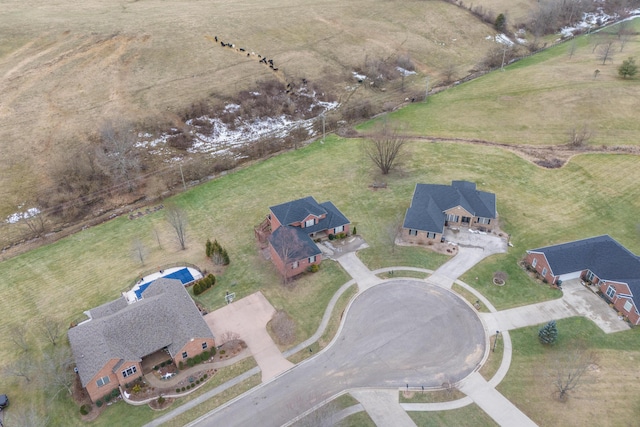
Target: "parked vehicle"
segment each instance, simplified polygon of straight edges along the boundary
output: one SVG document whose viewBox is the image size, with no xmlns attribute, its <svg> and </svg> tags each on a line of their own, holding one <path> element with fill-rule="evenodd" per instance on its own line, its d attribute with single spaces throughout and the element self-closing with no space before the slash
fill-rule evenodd
<svg viewBox="0 0 640 427">
<path fill-rule="evenodd" d="M 7 395 L 5 394 L 1 395 L 0 396 L 0 410 L 4 409 L 5 408 L 9 405 L 9 400 Z"/>
</svg>

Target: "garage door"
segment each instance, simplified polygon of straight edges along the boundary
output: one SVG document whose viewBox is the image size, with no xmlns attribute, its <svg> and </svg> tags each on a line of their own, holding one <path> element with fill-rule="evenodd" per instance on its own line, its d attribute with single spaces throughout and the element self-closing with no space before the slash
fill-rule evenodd
<svg viewBox="0 0 640 427">
<path fill-rule="evenodd" d="M 563 281 L 564 281 L 581 278 L 580 277 L 581 271 L 576 271 L 578 272 L 569 273 L 562 275 L 559 276 L 559 279 Z"/>
</svg>

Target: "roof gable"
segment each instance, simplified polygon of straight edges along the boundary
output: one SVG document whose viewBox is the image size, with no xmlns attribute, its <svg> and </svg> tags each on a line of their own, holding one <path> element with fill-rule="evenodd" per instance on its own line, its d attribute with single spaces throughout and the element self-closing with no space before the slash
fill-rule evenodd
<svg viewBox="0 0 640 427">
<path fill-rule="evenodd" d="M 269 237 L 268 241 L 282 261 L 287 263 L 299 260 L 321 254 L 320 250 L 313 240 L 309 237 L 307 229 L 303 229 L 298 227 L 285 226 L 281 226 L 272 233 Z"/>
<path fill-rule="evenodd" d="M 121 309 L 106 314 L 106 310 L 98 310 L 101 316 L 84 322 L 68 331 L 69 339 L 83 387 L 87 384 L 108 361 L 114 359 L 137 360 L 166 346 L 172 358 L 191 338 L 213 338 L 213 335 L 196 306 L 180 281 L 169 279 L 158 279 L 148 286 L 142 299 L 130 304 L 112 304 L 116 301 L 99 307 L 109 306 L 111 310 L 118 305 Z M 95 309 L 88 312 L 94 314 Z"/>
<path fill-rule="evenodd" d="M 310 196 L 270 207 L 272 213 L 282 225 L 289 225 L 304 221 L 304 219 L 310 216 L 319 217 L 327 213 L 325 209 L 311 196 Z"/>
</svg>

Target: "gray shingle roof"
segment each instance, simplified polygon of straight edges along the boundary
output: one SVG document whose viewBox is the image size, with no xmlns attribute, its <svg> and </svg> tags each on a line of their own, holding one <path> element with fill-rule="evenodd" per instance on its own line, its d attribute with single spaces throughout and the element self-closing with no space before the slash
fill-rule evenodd
<svg viewBox="0 0 640 427">
<path fill-rule="evenodd" d="M 493 219 L 497 217 L 495 194 L 477 190 L 475 183 L 464 181 L 452 181 L 452 185 L 424 184 L 416 184 L 411 204 L 406 213 L 403 227 L 431 232 L 443 233 L 445 221 L 444 211 L 459 205 L 474 216 Z"/>
<path fill-rule="evenodd" d="M 165 279 L 157 279 L 147 288 L 142 299 L 129 305 L 123 298 L 90 310 L 92 319 L 68 330 L 68 336 L 82 383 L 84 387 L 110 359 L 138 360 L 166 346 L 172 358 L 192 338 L 213 338 L 213 335 L 185 288 L 179 280 Z"/>
<path fill-rule="evenodd" d="M 271 212 L 275 215 L 282 225 L 290 225 L 294 223 L 302 221 L 309 215 L 320 216 L 327 213 L 325 208 L 324 208 L 311 196 L 307 196 L 307 197 L 270 207 Z"/>
<path fill-rule="evenodd" d="M 530 250 L 527 253 L 544 253 L 553 275 L 558 276 L 569 273 L 585 270 L 590 270 L 602 280 L 627 283 L 631 289 L 636 306 L 640 306 L 640 258 L 634 254 L 608 235 L 604 235 Z"/>
<path fill-rule="evenodd" d="M 282 260 L 288 263 L 321 254 L 320 250 L 307 233 L 307 228 L 303 229 L 298 227 L 286 226 L 280 226 L 269 237 L 269 242 L 273 247 Z"/>
</svg>

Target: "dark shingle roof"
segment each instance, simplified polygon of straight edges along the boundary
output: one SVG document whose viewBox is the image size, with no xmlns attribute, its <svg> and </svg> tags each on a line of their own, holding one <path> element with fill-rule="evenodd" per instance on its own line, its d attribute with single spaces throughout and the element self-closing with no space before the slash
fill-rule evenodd
<svg viewBox="0 0 640 427">
<path fill-rule="evenodd" d="M 634 254 L 608 235 L 602 235 L 585 239 L 526 251 L 530 253 L 544 253 L 553 275 L 558 276 L 570 273 L 589 269 L 601 279 L 607 281 L 615 281 L 629 284 L 636 306 L 640 306 L 640 258 Z"/>
<path fill-rule="evenodd" d="M 307 233 L 307 228 L 303 229 L 298 227 L 286 226 L 280 226 L 269 237 L 269 242 L 283 261 L 291 262 L 321 254 L 320 250 Z"/>
<path fill-rule="evenodd" d="M 128 305 L 124 297 L 89 311 L 92 319 L 68 330 L 69 339 L 83 387 L 87 384 L 110 359 L 129 360 L 138 360 L 166 346 L 172 358 L 192 338 L 213 338 L 213 334 L 202 317 L 200 312 L 180 281 L 169 279 L 157 279 L 146 289 L 143 299 Z M 113 309 L 120 306 L 119 310 Z"/>
<path fill-rule="evenodd" d="M 270 207 L 271 212 L 275 215 L 282 225 L 290 225 L 294 223 L 302 221 L 309 215 L 320 216 L 326 213 L 326 209 L 321 206 L 311 195 L 307 197 Z"/>
<path fill-rule="evenodd" d="M 406 213 L 403 227 L 425 231 L 442 233 L 444 229 L 445 218 L 444 211 L 454 207 L 460 206 L 475 216 L 486 218 L 497 218 L 495 194 L 476 190 L 476 183 L 464 181 L 453 181 L 451 186 L 434 184 L 416 184 L 411 204 Z"/>
</svg>

